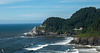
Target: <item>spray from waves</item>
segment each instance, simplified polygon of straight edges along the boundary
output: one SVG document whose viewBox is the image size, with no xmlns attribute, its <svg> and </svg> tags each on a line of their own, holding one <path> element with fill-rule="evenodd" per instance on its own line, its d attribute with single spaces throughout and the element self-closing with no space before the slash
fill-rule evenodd
<svg viewBox="0 0 100 53">
<path fill-rule="evenodd" d="M 38 45 L 38 47 L 32 48 L 24 48 L 27 50 L 31 50 L 35 51 L 45 47 L 49 45 L 47 44 L 43 45 Z"/>
<path fill-rule="evenodd" d="M 73 39 L 73 37 L 70 37 L 66 38 L 66 40 L 60 42 L 49 44 L 52 45 L 65 45 L 72 41 Z"/>
<path fill-rule="evenodd" d="M 48 46 L 49 45 L 65 45 L 72 41 L 73 39 L 73 37 L 68 37 L 64 39 L 67 39 L 65 40 L 60 42 L 47 44 L 41 45 L 36 46 L 38 47 L 30 48 L 24 48 L 27 50 L 31 51 L 31 50 L 35 51 L 43 48 Z"/>
</svg>

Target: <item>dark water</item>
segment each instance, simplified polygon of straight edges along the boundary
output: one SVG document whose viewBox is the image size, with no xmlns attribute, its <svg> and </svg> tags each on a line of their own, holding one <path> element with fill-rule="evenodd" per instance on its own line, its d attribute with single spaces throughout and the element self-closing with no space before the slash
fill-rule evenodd
<svg viewBox="0 0 100 53">
<path fill-rule="evenodd" d="M 34 26 L 38 26 L 41 24 L 1 24 L 0 27 L 0 53 L 64 53 L 65 51 L 65 50 L 73 48 L 73 45 L 69 45 L 68 42 L 73 38 L 71 37 L 42 37 L 28 38 L 22 38 L 18 36 L 22 36 L 23 34 L 24 33 L 30 31 Z"/>
<path fill-rule="evenodd" d="M 0 38 L 5 38 L 18 36 L 24 35 L 22 34 L 29 31 L 35 26 L 39 26 L 41 24 L 0 24 Z"/>
</svg>

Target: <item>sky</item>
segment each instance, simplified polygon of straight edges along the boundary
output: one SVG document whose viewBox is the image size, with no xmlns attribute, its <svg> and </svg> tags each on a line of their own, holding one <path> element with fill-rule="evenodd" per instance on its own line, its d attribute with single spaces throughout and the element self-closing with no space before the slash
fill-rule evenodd
<svg viewBox="0 0 100 53">
<path fill-rule="evenodd" d="M 60 17 L 66 19 L 71 17 L 71 15 L 80 9 L 86 7 L 91 7 L 91 6 L 93 7 L 100 8 L 100 0 L 0 0 L 0 24 L 4 24 L 15 23 L 41 23 L 49 17 Z"/>
</svg>

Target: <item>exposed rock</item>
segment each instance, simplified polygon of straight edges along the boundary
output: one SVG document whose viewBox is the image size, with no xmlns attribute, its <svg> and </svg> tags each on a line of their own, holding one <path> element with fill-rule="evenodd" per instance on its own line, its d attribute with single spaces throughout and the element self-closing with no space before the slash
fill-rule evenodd
<svg viewBox="0 0 100 53">
<path fill-rule="evenodd" d="M 88 45 L 100 45 L 100 37 L 97 37 L 93 38 L 95 37 L 83 38 L 78 37 L 74 39 L 71 43 L 77 44 Z"/>
<path fill-rule="evenodd" d="M 37 35 L 38 34 L 37 31 L 37 27 L 35 26 L 32 30 L 27 33 L 24 33 L 24 35 L 29 36 Z"/>
<path fill-rule="evenodd" d="M 36 26 L 28 33 L 37 34 L 37 27 Z"/>
</svg>

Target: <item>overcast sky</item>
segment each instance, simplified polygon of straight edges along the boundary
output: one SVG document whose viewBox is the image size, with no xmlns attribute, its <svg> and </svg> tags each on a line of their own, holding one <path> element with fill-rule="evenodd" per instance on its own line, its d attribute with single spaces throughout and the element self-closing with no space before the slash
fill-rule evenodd
<svg viewBox="0 0 100 53">
<path fill-rule="evenodd" d="M 100 0 L 0 0 L 0 21 L 1 25 L 3 23 L 42 23 L 46 18 L 54 16 L 55 17 L 59 17 L 66 18 L 64 19 L 70 18 L 71 15 L 81 8 L 93 6 L 93 7 L 100 8 Z"/>
</svg>

